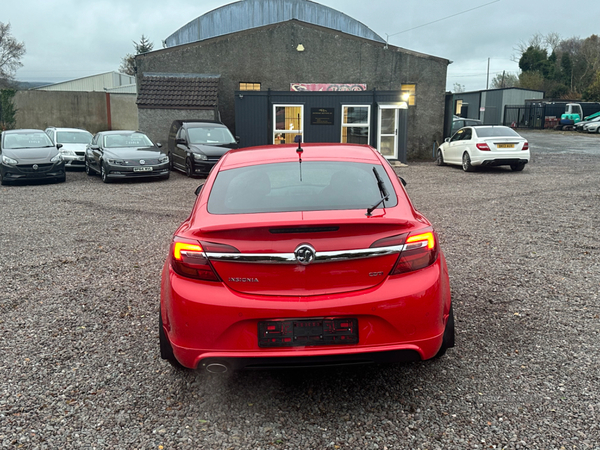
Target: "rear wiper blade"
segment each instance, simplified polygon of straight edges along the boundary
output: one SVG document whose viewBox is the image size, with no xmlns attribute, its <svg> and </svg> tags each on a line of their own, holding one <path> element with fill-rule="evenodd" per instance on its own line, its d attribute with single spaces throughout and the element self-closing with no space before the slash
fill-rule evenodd
<svg viewBox="0 0 600 450">
<path fill-rule="evenodd" d="M 381 200 L 371 207 L 367 209 L 366 215 L 371 216 L 373 211 L 381 204 L 389 199 L 389 194 L 384 183 L 382 179 L 378 173 L 375 167 L 373 167 L 373 172 L 377 180 L 377 184 L 381 195 L 382 196 Z"/>
</svg>

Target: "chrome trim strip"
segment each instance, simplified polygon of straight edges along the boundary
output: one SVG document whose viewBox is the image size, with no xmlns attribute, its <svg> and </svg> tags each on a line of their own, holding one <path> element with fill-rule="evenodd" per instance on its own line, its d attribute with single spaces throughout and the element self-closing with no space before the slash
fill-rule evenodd
<svg viewBox="0 0 600 450">
<path fill-rule="evenodd" d="M 294 253 L 251 253 L 225 253 L 207 252 L 206 255 L 212 261 L 252 263 L 275 264 L 299 264 Z M 375 248 L 322 252 L 316 252 L 315 258 L 313 263 L 321 263 L 371 258 L 375 257 L 388 255 L 401 252 L 408 246 L 404 243 L 403 245 Z"/>
</svg>

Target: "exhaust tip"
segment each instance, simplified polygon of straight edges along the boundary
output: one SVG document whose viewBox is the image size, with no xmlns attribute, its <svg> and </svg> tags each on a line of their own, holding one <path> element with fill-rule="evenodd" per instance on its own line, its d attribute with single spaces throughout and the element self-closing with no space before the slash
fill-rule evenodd
<svg viewBox="0 0 600 450">
<path fill-rule="evenodd" d="M 219 363 L 211 363 L 206 366 L 206 370 L 211 373 L 224 373 L 228 371 L 228 367 L 226 365 Z"/>
</svg>

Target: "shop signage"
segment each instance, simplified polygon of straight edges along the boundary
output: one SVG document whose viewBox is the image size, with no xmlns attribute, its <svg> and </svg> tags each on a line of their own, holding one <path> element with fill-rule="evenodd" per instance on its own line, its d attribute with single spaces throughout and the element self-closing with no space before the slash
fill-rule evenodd
<svg viewBox="0 0 600 450">
<path fill-rule="evenodd" d="M 334 108 L 311 108 L 311 125 L 334 125 Z"/>
</svg>

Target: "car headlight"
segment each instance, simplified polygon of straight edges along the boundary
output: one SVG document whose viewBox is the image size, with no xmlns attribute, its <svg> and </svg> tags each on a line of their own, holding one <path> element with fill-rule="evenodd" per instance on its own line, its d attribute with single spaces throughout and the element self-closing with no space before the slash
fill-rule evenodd
<svg viewBox="0 0 600 450">
<path fill-rule="evenodd" d="M 51 159 L 50 161 L 54 163 L 55 162 L 61 161 L 62 159 L 62 155 L 60 154 L 58 154 L 52 158 Z"/>
<path fill-rule="evenodd" d="M 77 156 L 75 152 L 76 151 L 70 150 L 61 149 L 59 150 L 60 154 L 61 154 L 65 156 Z"/>
<path fill-rule="evenodd" d="M 11 164 L 13 165 L 18 164 L 18 161 L 3 155 L 2 156 L 2 162 L 6 164 Z"/>
<path fill-rule="evenodd" d="M 124 160 L 120 159 L 107 159 L 107 161 L 109 164 L 120 165 L 124 164 Z"/>
<path fill-rule="evenodd" d="M 168 163 L 169 161 L 169 157 L 166 155 L 162 156 L 158 159 L 159 163 Z"/>
<path fill-rule="evenodd" d="M 205 154 L 201 153 L 194 153 L 193 155 L 195 160 L 200 161 L 204 161 L 208 160 L 208 158 Z"/>
</svg>

